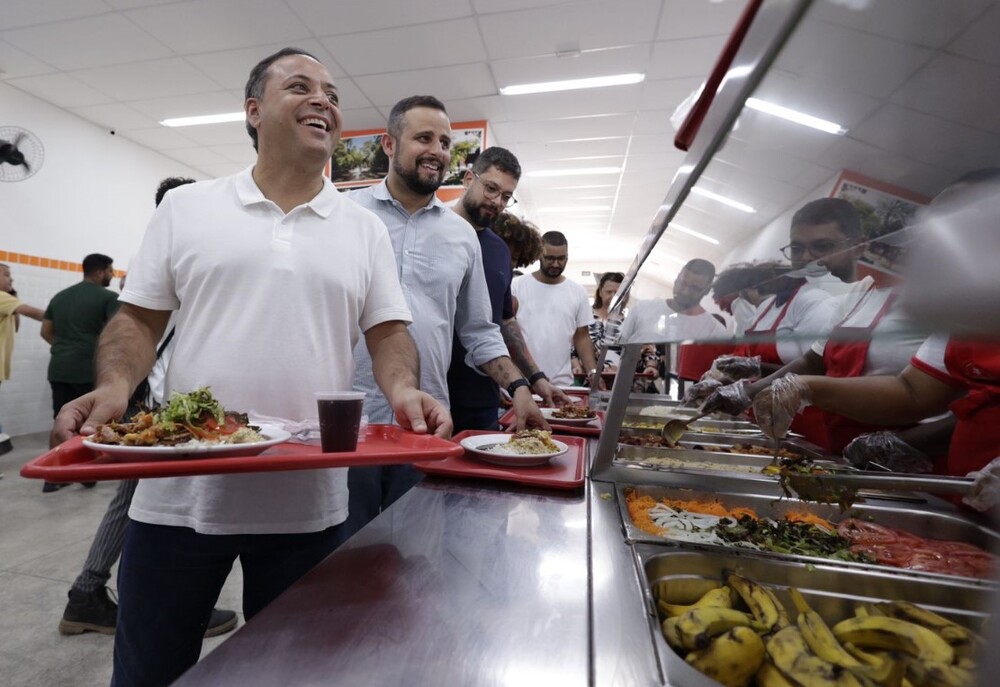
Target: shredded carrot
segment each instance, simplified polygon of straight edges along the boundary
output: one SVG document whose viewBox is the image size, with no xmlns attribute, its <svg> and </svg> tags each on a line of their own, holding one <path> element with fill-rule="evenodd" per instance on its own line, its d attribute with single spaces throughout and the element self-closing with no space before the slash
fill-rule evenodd
<svg viewBox="0 0 1000 687">
<path fill-rule="evenodd" d="M 828 521 L 814 514 L 807 511 L 791 511 L 785 514 L 785 519 L 790 522 L 811 524 L 827 530 L 831 532 L 837 529 Z"/>
<path fill-rule="evenodd" d="M 631 491 L 626 494 L 627 509 L 634 524 L 644 531 L 654 534 L 662 534 L 665 530 L 654 523 L 649 514 L 649 510 L 660 502 L 672 509 L 687 512 L 712 515 L 737 519 L 743 516 L 748 516 L 755 520 L 759 518 L 752 509 L 743 507 L 727 508 L 718 500 L 706 501 L 669 499 L 665 498 L 658 502 L 650 496 L 640 496 Z"/>
<path fill-rule="evenodd" d="M 663 534 L 664 529 L 656 525 L 651 518 L 649 514 L 649 510 L 656 505 L 656 501 L 651 497 L 647 496 L 638 496 L 633 492 L 629 491 L 626 496 L 626 502 L 630 517 L 633 523 L 642 530 L 649 533 L 658 535 Z"/>
</svg>

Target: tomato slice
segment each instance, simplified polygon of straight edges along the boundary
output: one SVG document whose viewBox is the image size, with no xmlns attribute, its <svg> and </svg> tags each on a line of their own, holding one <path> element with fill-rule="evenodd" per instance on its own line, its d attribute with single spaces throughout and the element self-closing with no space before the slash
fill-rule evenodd
<svg viewBox="0 0 1000 687">
<path fill-rule="evenodd" d="M 225 417 L 223 426 L 217 430 L 222 434 L 226 435 L 233 434 L 244 426 L 238 422 L 231 416 L 227 415 Z"/>
<path fill-rule="evenodd" d="M 837 530 L 840 536 L 855 543 L 864 544 L 884 543 L 889 544 L 899 542 L 899 535 L 895 530 L 855 518 L 849 518 L 839 522 Z"/>
<path fill-rule="evenodd" d="M 877 563 L 897 567 L 906 567 L 913 554 L 912 548 L 908 544 L 890 543 L 865 543 L 863 544 L 855 544 L 850 547 L 851 553 L 866 553 L 872 556 Z"/>
</svg>

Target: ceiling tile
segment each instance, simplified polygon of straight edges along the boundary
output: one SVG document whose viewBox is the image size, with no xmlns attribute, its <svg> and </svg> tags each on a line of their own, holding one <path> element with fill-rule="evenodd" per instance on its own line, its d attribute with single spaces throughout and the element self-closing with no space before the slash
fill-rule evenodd
<svg viewBox="0 0 1000 687">
<path fill-rule="evenodd" d="M 49 0 L 42 2 L 35 0 L 6 0 L 3 5 L 3 11 L 0 15 L 0 32 L 12 28 L 65 20 L 105 13 L 109 9 L 103 0 Z"/>
<path fill-rule="evenodd" d="M 993 107 L 984 107 L 983 93 L 1000 93 L 1000 73 L 994 65 L 942 54 L 924 67 L 890 98 L 892 102 L 920 111 L 993 133 L 1000 133 L 1000 119 Z"/>
<path fill-rule="evenodd" d="M 725 43 L 725 36 L 712 36 L 699 38 L 658 41 L 654 45 L 650 66 L 647 74 L 649 79 L 672 79 L 684 77 L 696 77 L 700 80 L 707 79 Z"/>
<path fill-rule="evenodd" d="M 149 99 L 160 97 L 220 91 L 220 87 L 182 58 L 170 58 L 146 62 L 137 62 L 71 72 L 76 78 L 121 101 L 131 101 Z"/>
<path fill-rule="evenodd" d="M 554 119 L 572 112 L 574 117 L 632 112 L 638 109 L 641 93 L 641 85 L 628 86 L 614 86 L 573 91 L 512 96 L 505 96 L 508 116 L 511 121 L 524 121 Z"/>
<path fill-rule="evenodd" d="M 186 57 L 187 61 L 194 65 L 215 82 L 227 89 L 243 90 L 253 66 L 265 57 L 287 46 L 285 43 L 273 43 L 259 46 L 191 55 Z M 328 55 L 323 45 L 317 40 L 310 39 L 297 41 L 294 46 L 314 55 L 322 61 L 336 81 L 345 74 Z"/>
<path fill-rule="evenodd" d="M 234 91 L 222 91 L 218 91 L 189 95 L 179 95 L 175 96 L 132 101 L 128 103 L 130 107 L 147 116 L 155 122 L 170 118 L 216 114 L 239 111 L 243 109 L 243 101 L 242 94 Z"/>
<path fill-rule="evenodd" d="M 227 164 L 233 162 L 215 151 L 213 151 L 207 147 L 199 146 L 199 147 L 170 150 L 169 157 L 190 166 L 197 167 L 207 164 Z"/>
<path fill-rule="evenodd" d="M 200 165 L 195 168 L 211 178 L 216 178 L 233 175 L 243 171 L 251 165 L 236 163 L 225 163 L 221 164 L 212 164 Z"/>
<path fill-rule="evenodd" d="M 525 143 L 519 144 L 516 153 L 522 162 L 538 160 L 613 155 L 624 156 L 628 142 L 627 137 L 616 137 L 612 138 L 586 141 L 572 141 Z"/>
<path fill-rule="evenodd" d="M 181 130 L 159 126 L 154 128 L 147 129 L 126 131 L 120 134 L 124 137 L 148 148 L 159 151 L 167 151 L 173 149 L 189 148 L 196 145 L 195 141 L 180 132 Z"/>
<path fill-rule="evenodd" d="M 638 112 L 633 131 L 637 135 L 660 134 L 669 134 L 672 138 L 677 133 L 670 120 L 673 113 L 671 110 L 642 109 Z"/>
<path fill-rule="evenodd" d="M 252 143 L 249 135 L 246 130 L 244 122 L 231 122 L 218 124 L 184 127 L 184 135 L 195 143 L 208 146 L 225 145 L 244 145 L 252 149 Z"/>
<path fill-rule="evenodd" d="M 385 128 L 387 120 L 376 108 L 361 108 L 361 109 L 342 110 L 345 131 L 358 130 L 364 130 L 378 128 Z"/>
<path fill-rule="evenodd" d="M 452 99 L 462 99 L 497 94 L 487 64 L 476 64 L 442 67 L 434 69 L 400 72 L 389 74 L 362 76 L 355 79 L 356 84 L 376 107 L 391 106 L 403 97 L 418 93 L 429 93 L 446 102 Z"/>
<path fill-rule="evenodd" d="M 703 76 L 668 79 L 647 80 L 642 86 L 643 91 L 640 106 L 642 110 L 658 109 L 673 112 L 684 100 L 701 86 L 708 74 Z"/>
<path fill-rule="evenodd" d="M 747 3 L 741 0 L 733 0 L 709 2 L 702 0 L 665 0 L 662 15 L 656 37 L 659 40 L 679 39 L 705 36 L 730 35 Z"/>
<path fill-rule="evenodd" d="M 157 126 L 157 121 L 136 111 L 127 105 L 113 103 L 109 104 L 69 108 L 70 111 L 87 120 L 104 127 L 120 132 L 131 129 L 142 129 Z"/>
<path fill-rule="evenodd" d="M 256 160 L 257 156 L 251 145 L 243 144 L 238 144 L 211 146 L 208 149 L 222 156 L 229 162 L 245 165 L 253 164 Z"/>
<path fill-rule="evenodd" d="M 464 99 L 450 99 L 447 104 L 449 116 L 454 121 L 461 121 L 486 120 L 491 123 L 510 119 L 507 110 L 508 98 L 498 95 L 489 95 L 487 96 Z M 493 133 L 488 127 L 487 139 L 492 139 Z"/>
<path fill-rule="evenodd" d="M 285 2 L 316 36 L 333 36 L 415 24 L 433 23 L 456 18 L 470 16 L 471 10 L 468 0 L 421 0 L 417 2 L 399 2 L 395 0 L 339 0 L 335 2 L 310 0 L 285 0 Z"/>
<path fill-rule="evenodd" d="M 630 73 L 645 73 L 649 62 L 649 44 L 643 44 L 584 53 L 571 57 L 561 57 L 554 55 L 545 55 L 492 61 L 491 66 L 499 87 L 521 84 L 563 80 Z"/>
<path fill-rule="evenodd" d="M 57 106 L 63 108 L 111 103 L 112 98 L 96 89 L 67 74 L 61 72 L 16 79 L 10 79 L 4 82 L 12 86 Z"/>
<path fill-rule="evenodd" d="M 764 80 L 753 93 L 753 97 L 823 119 L 837 123 L 848 129 L 872 114 L 881 104 L 881 100 L 854 90 L 843 90 L 830 85 L 820 86 L 793 74 L 778 72 L 766 76 Z"/>
<path fill-rule="evenodd" d="M 942 3 L 938 0 L 906 0 L 905 11 L 900 11 L 901 7 L 893 2 L 867 2 L 862 11 L 857 11 L 848 3 L 823 2 L 815 4 L 809 16 L 809 20 L 822 20 L 868 33 L 922 46 L 937 48 L 943 47 L 960 31 L 980 15 L 991 0 L 963 0 L 959 2 Z"/>
<path fill-rule="evenodd" d="M 39 57 L 50 64 L 64 70 L 83 69 L 165 57 L 171 54 L 170 50 L 120 14 L 105 14 L 100 16 L 82 18 L 4 32 L 0 37 L 29 54 Z"/>
<path fill-rule="evenodd" d="M 660 8 L 660 0 L 631 0 L 625 12 L 619 3 L 596 2 L 576 3 L 570 9 L 564 6 L 548 7 L 481 16 L 479 22 L 490 57 L 496 59 L 538 55 L 553 55 L 560 52 L 611 48 L 652 41 Z"/>
<path fill-rule="evenodd" d="M 0 39 L 0 79 L 10 79 L 54 72 L 55 68 L 43 61 L 29 55 L 23 51 Z"/>
<path fill-rule="evenodd" d="M 982 61 L 995 65 L 1000 65 L 1000 41 L 995 40 L 1000 32 L 1000 5 L 996 5 L 983 15 L 977 18 L 949 47 L 949 51 L 960 56 Z"/>
<path fill-rule="evenodd" d="M 501 122 L 494 125 L 498 132 L 511 146 L 521 142 L 546 142 L 552 140 L 582 138 L 604 136 L 618 132 L 627 131 L 633 119 L 632 114 L 616 114 L 604 116 L 594 116 L 530 122 Z"/>
<path fill-rule="evenodd" d="M 342 68 L 353 75 L 374 74 L 485 61 L 486 54 L 474 20 L 470 18 L 456 20 L 344 35 L 321 40 Z M 401 51 L 386 49 L 398 45 L 409 45 L 412 49 Z"/>
<path fill-rule="evenodd" d="M 262 0 L 195 0 L 191 2 L 179 2 L 128 11 L 124 15 L 173 50 L 182 53 L 208 52 L 281 42 L 292 44 L 299 40 L 309 39 L 314 35 L 284 4 Z M 194 15 L 198 21 L 191 21 Z"/>
</svg>

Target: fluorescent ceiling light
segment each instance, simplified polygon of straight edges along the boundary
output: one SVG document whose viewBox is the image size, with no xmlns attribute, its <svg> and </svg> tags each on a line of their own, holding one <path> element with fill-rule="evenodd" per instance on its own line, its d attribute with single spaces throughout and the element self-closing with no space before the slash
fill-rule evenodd
<svg viewBox="0 0 1000 687">
<path fill-rule="evenodd" d="M 718 194 L 696 187 L 695 187 L 690 190 L 694 194 L 703 196 L 747 213 L 754 213 L 757 211 L 752 207 Z"/>
<path fill-rule="evenodd" d="M 574 206 L 567 206 L 549 207 L 541 208 L 539 212 L 583 213 L 581 212 L 607 212 L 611 210 L 611 206 L 607 205 L 594 205 L 590 206 L 584 205 L 578 205 Z"/>
<path fill-rule="evenodd" d="M 582 89 L 611 86 L 636 84 L 644 81 L 644 74 L 636 73 L 568 80 L 508 86 L 500 88 L 501 95 L 517 95 Z"/>
<path fill-rule="evenodd" d="M 672 223 L 668 226 L 673 229 L 700 239 L 715 245 L 719 245 L 720 241 L 710 236 L 682 226 Z"/>
<path fill-rule="evenodd" d="M 209 115 L 174 118 L 162 120 L 159 123 L 164 126 L 169 127 L 178 127 L 208 124 L 245 121 L 245 111 L 238 112 Z"/>
<path fill-rule="evenodd" d="M 779 117 L 795 123 L 816 129 L 830 134 L 842 135 L 846 133 L 847 129 L 840 126 L 839 124 L 755 98 L 749 98 L 746 102 L 746 106 L 752 109 Z"/>
<path fill-rule="evenodd" d="M 535 170 L 527 172 L 525 176 L 532 177 L 547 177 L 570 176 L 610 174 L 617 174 L 621 172 L 621 167 L 595 167 L 593 168 L 576 168 L 557 170 Z"/>
</svg>

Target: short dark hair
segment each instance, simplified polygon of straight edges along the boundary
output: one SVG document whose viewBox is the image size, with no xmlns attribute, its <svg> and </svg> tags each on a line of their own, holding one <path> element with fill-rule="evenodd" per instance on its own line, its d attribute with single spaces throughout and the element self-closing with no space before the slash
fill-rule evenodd
<svg viewBox="0 0 1000 687">
<path fill-rule="evenodd" d="M 543 243 L 554 246 L 568 246 L 568 242 L 566 237 L 562 232 L 556 231 L 550 231 L 544 233 L 542 236 Z"/>
<path fill-rule="evenodd" d="M 791 228 L 807 225 L 818 225 L 830 223 L 836 223 L 844 235 L 849 238 L 858 238 L 862 236 L 862 231 L 860 214 L 852 203 L 842 198 L 821 198 L 808 203 L 794 213 L 791 222 Z"/>
<path fill-rule="evenodd" d="M 498 146 L 492 146 L 482 151 L 479 156 L 473 164 L 471 170 L 477 174 L 482 174 L 494 166 L 498 171 L 511 175 L 516 180 L 520 179 L 522 171 L 518 160 L 515 155 L 508 150 Z"/>
<path fill-rule="evenodd" d="M 746 263 L 737 263 L 728 267 L 717 275 L 713 283 L 712 290 L 714 296 L 721 297 L 737 294 L 748 289 L 758 288 L 791 270 L 789 265 L 775 261 Z"/>
<path fill-rule="evenodd" d="M 111 267 L 113 263 L 113 259 L 107 255 L 99 254 L 89 254 L 84 259 L 82 264 L 84 276 L 90 276 L 98 271 L 105 270 Z"/>
<path fill-rule="evenodd" d="M 181 177 L 167 177 L 160 182 L 155 195 L 155 204 L 158 208 L 167 192 L 172 189 L 186 184 L 195 183 L 196 179 Z"/>
<path fill-rule="evenodd" d="M 687 271 L 701 275 L 708 275 L 709 279 L 714 279 L 716 271 L 714 264 L 704 259 L 692 259 L 686 263 L 682 269 L 682 271 Z"/>
<path fill-rule="evenodd" d="M 624 274 L 620 272 L 605 272 L 601 277 L 596 287 L 593 305 L 593 309 L 599 309 L 604 307 L 604 303 L 600 293 L 604 285 L 609 281 L 621 284 L 624 280 Z"/>
<path fill-rule="evenodd" d="M 302 49 L 293 47 L 286 47 L 264 58 L 253 67 L 245 86 L 245 101 L 251 98 L 258 100 L 262 98 L 269 68 L 276 61 L 287 56 L 302 55 L 320 62 L 320 60 L 310 53 Z M 256 129 L 247 121 L 245 126 L 253 142 L 254 151 L 258 149 L 258 135 Z"/>
<path fill-rule="evenodd" d="M 438 110 L 447 115 L 447 111 L 444 105 L 438 98 L 428 95 L 415 95 L 400 100 L 391 109 L 386 128 L 388 135 L 395 139 L 399 139 L 403 131 L 405 116 L 409 110 L 419 107 L 424 107 Z"/>
<path fill-rule="evenodd" d="M 511 253 L 512 261 L 515 267 L 525 267 L 539 260 L 543 250 L 541 236 L 537 228 L 530 222 L 522 220 L 515 215 L 505 211 L 500 214 L 494 222 L 491 228 L 495 233 L 505 240 Z"/>
</svg>

